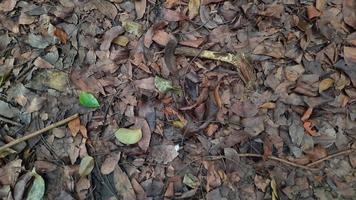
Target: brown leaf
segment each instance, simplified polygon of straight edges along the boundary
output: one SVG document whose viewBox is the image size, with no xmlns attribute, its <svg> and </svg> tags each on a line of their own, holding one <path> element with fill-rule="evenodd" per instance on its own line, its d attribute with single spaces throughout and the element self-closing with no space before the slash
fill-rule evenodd
<svg viewBox="0 0 356 200">
<path fill-rule="evenodd" d="M 132 178 L 131 181 L 131 183 L 135 192 L 137 196 L 137 200 L 143 200 L 147 199 L 147 197 L 146 193 L 142 187 L 135 178 Z"/>
<path fill-rule="evenodd" d="M 208 6 L 201 5 L 199 11 L 200 18 L 205 27 L 209 29 L 213 29 L 217 27 L 218 26 L 216 22 L 211 19 L 211 16 L 207 7 Z"/>
<path fill-rule="evenodd" d="M 343 11 L 342 9 L 345 23 L 352 27 L 352 28 L 356 29 L 356 11 L 355 13 L 356 7 L 356 1 L 352 0 L 344 0 L 343 3 Z"/>
<path fill-rule="evenodd" d="M 168 9 L 162 8 L 162 12 L 164 16 L 164 19 L 171 22 L 178 21 L 186 20 L 187 18 L 186 16 L 181 13 L 180 12 Z"/>
<path fill-rule="evenodd" d="M 270 56 L 276 58 L 283 58 L 285 53 L 285 49 L 283 45 L 281 43 L 277 42 L 273 43 L 269 42 L 265 42 L 264 44 L 261 44 L 256 47 L 253 51 L 253 54 L 264 55 Z"/>
<path fill-rule="evenodd" d="M 202 161 L 203 165 L 207 171 L 208 171 L 206 181 L 207 179 L 206 187 L 206 191 L 208 192 L 217 187 L 221 185 L 222 184 L 222 180 L 221 180 L 219 175 L 217 171 L 215 166 L 215 162 L 213 161 Z"/>
<path fill-rule="evenodd" d="M 261 15 L 270 17 L 281 18 L 283 13 L 284 13 L 284 6 L 281 4 L 274 4 L 276 5 L 271 5 L 269 6 L 263 11 L 259 13 Z"/>
<path fill-rule="evenodd" d="M 21 159 L 17 159 L 8 163 L 0 169 L 0 183 L 3 185 L 10 185 L 14 186 L 20 173 L 22 170 L 21 163 L 22 165 L 22 161 Z"/>
<path fill-rule="evenodd" d="M 103 40 L 100 46 L 100 50 L 105 51 L 105 50 L 109 50 L 110 46 L 111 46 L 111 42 L 119 35 L 123 33 L 124 33 L 124 29 L 120 26 L 116 26 L 114 27 L 113 27 L 107 31 L 105 33 L 102 40 Z"/>
<path fill-rule="evenodd" d="M 305 151 L 305 152 L 308 157 L 311 162 L 312 160 L 312 162 L 320 159 L 327 156 L 328 154 L 326 149 L 320 145 L 318 145 L 313 148 L 313 149 Z"/>
<path fill-rule="evenodd" d="M 102 164 L 100 169 L 101 173 L 105 175 L 109 174 L 114 171 L 116 166 L 117 166 L 119 159 L 120 161 L 121 154 L 119 151 L 118 153 L 112 152 L 111 154 L 107 156 Z"/>
<path fill-rule="evenodd" d="M 276 104 L 272 102 L 265 102 L 267 103 L 262 103 L 264 104 L 260 105 L 260 108 L 265 109 L 274 109 L 276 106 Z"/>
<path fill-rule="evenodd" d="M 226 0 L 202 0 L 201 4 L 204 5 L 210 4 L 213 3 L 217 3 L 225 1 Z"/>
<path fill-rule="evenodd" d="M 230 110 L 234 113 L 241 117 L 252 117 L 256 115 L 258 111 L 258 109 L 257 105 L 254 104 L 249 101 L 237 101 L 231 106 Z"/>
<path fill-rule="evenodd" d="M 15 7 L 17 3 L 17 0 L 3 0 L 0 4 L 0 11 L 7 12 L 8 12 L 12 11 Z"/>
<path fill-rule="evenodd" d="M 40 57 L 36 58 L 36 59 L 33 64 L 37 67 L 39 68 L 50 69 L 55 67 L 52 65 L 52 64 Z"/>
<path fill-rule="evenodd" d="M 203 38 L 199 38 L 197 39 L 193 39 L 193 40 L 191 39 L 179 41 L 179 44 L 182 45 L 192 47 L 197 48 L 206 40 Z"/>
<path fill-rule="evenodd" d="M 169 145 L 163 144 L 161 145 L 153 146 L 151 150 L 150 151 L 150 157 L 156 161 L 156 162 L 166 164 L 174 160 L 179 154 L 177 151 L 175 146 L 173 145 Z"/>
<path fill-rule="evenodd" d="M 301 118 L 302 121 L 305 121 L 309 119 L 313 111 L 313 108 L 311 107 L 309 107 L 304 113 L 302 117 Z"/>
<path fill-rule="evenodd" d="M 136 199 L 136 196 L 134 190 L 128 177 L 126 173 L 123 171 L 122 170 L 119 165 L 116 165 L 114 172 L 113 180 L 115 187 L 115 188 L 120 196 L 122 196 L 122 199 L 125 200 L 132 200 Z"/>
<path fill-rule="evenodd" d="M 139 142 L 138 145 L 142 150 L 146 152 L 149 147 L 151 136 L 151 131 L 149 126 L 147 122 L 144 118 L 136 117 L 135 116 L 135 121 L 134 128 L 140 128 L 142 132 L 142 138 Z"/>
<path fill-rule="evenodd" d="M 150 90 L 154 91 L 155 90 L 154 77 L 150 77 L 148 78 L 137 80 L 134 81 L 134 85 L 139 88 L 142 89 Z"/>
<path fill-rule="evenodd" d="M 134 3 L 135 3 L 136 17 L 137 19 L 141 19 L 144 16 L 146 8 L 146 0 L 135 0 Z"/>
<path fill-rule="evenodd" d="M 75 137 L 79 131 L 80 129 L 80 118 L 77 118 L 73 120 L 68 123 L 68 127 L 70 130 L 73 137 Z"/>
<path fill-rule="evenodd" d="M 308 7 L 307 5 L 307 14 L 309 19 L 312 19 L 316 17 L 318 17 L 322 14 L 313 6 L 309 5 Z"/>
<path fill-rule="evenodd" d="M 175 6 L 180 4 L 182 2 L 179 0 L 165 0 L 164 5 L 165 8 L 169 8 L 169 9 L 174 7 Z"/>
<path fill-rule="evenodd" d="M 108 17 L 113 20 L 117 16 L 118 12 L 116 6 L 110 2 L 109 1 L 95 0 L 93 2 L 97 9 L 104 15 Z"/>
<path fill-rule="evenodd" d="M 86 197 L 89 191 L 91 184 L 90 180 L 89 179 L 85 177 L 81 177 L 77 183 L 75 185 L 75 190 L 80 200 L 82 200 L 86 199 Z"/>
<path fill-rule="evenodd" d="M 160 30 L 159 30 L 155 32 L 153 37 L 152 40 L 158 44 L 164 46 L 166 46 L 169 41 L 169 40 L 174 39 L 173 35 L 170 34 L 164 31 Z"/>
<path fill-rule="evenodd" d="M 209 124 L 209 125 L 206 129 L 206 135 L 210 137 L 211 136 L 218 130 L 219 126 L 216 124 Z"/>
<path fill-rule="evenodd" d="M 47 161 L 35 161 L 34 165 L 36 169 L 37 172 L 46 173 L 52 172 L 53 171 L 57 169 L 57 165 Z"/>
<path fill-rule="evenodd" d="M 256 175 L 255 174 L 254 183 L 258 189 L 259 189 L 263 192 L 265 192 L 267 187 L 268 187 L 270 183 L 270 179 L 264 179 L 262 176 Z"/>
<path fill-rule="evenodd" d="M 344 46 L 344 58 L 346 63 L 351 66 L 351 65 L 356 64 L 356 48 L 352 47 L 348 47 Z"/>
<path fill-rule="evenodd" d="M 55 36 L 62 42 L 60 43 L 66 44 L 68 39 L 68 35 L 67 34 L 63 29 L 56 27 L 55 31 L 54 32 L 54 36 Z"/>
<path fill-rule="evenodd" d="M 70 73 L 70 78 L 74 85 L 81 89 L 81 90 L 89 92 L 96 94 L 100 93 L 105 95 L 105 92 L 103 88 L 98 82 L 98 80 L 92 77 L 86 77 L 85 72 L 84 73 L 81 71 L 77 70 L 73 70 L 71 74 Z"/>
<path fill-rule="evenodd" d="M 347 36 L 346 40 L 349 44 L 354 45 L 356 46 L 356 32 L 355 32 L 351 33 L 351 34 Z"/>
</svg>

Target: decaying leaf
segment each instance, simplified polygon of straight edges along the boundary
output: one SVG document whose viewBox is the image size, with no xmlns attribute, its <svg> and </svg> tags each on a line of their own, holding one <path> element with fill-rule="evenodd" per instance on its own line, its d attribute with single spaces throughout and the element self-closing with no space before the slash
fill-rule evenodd
<svg viewBox="0 0 356 200">
<path fill-rule="evenodd" d="M 79 175 L 82 177 L 89 175 L 92 171 L 94 167 L 95 161 L 94 163 L 94 158 L 88 155 L 83 157 L 80 163 L 79 171 Z"/>
<path fill-rule="evenodd" d="M 80 129 L 80 118 L 77 118 L 73 120 L 68 123 L 68 127 L 70 130 L 73 137 L 75 137 L 79 131 Z"/>
<path fill-rule="evenodd" d="M 121 152 L 118 153 L 113 153 L 107 156 L 102 164 L 100 169 L 101 173 L 105 175 L 109 174 L 114 171 L 117 164 L 120 159 Z"/>
<path fill-rule="evenodd" d="M 26 199 L 27 200 L 38 200 L 43 198 L 45 190 L 45 182 L 43 178 L 38 174 L 36 172 L 34 168 L 32 172 L 33 173 L 34 179 L 34 180 L 31 187 Z"/>
<path fill-rule="evenodd" d="M 126 27 L 122 28 L 121 26 L 117 26 L 113 27 L 104 33 L 103 40 L 100 46 L 100 50 L 109 50 L 111 44 L 116 37 L 121 34 L 124 33 L 124 28 Z"/>
<path fill-rule="evenodd" d="M 192 19 L 199 14 L 200 2 L 200 0 L 189 0 L 188 6 L 189 12 L 189 19 Z"/>
<path fill-rule="evenodd" d="M 135 0 L 135 7 L 137 19 L 141 19 L 144 16 L 146 8 L 146 0 Z"/>
<path fill-rule="evenodd" d="M 155 79 L 155 85 L 158 90 L 158 91 L 163 92 L 163 93 L 173 89 L 173 86 L 171 81 L 164 79 L 158 76 L 156 76 Z"/>
<path fill-rule="evenodd" d="M 116 165 L 114 172 L 114 176 L 113 179 L 116 191 L 119 193 L 117 194 L 121 196 L 123 200 L 131 200 L 136 199 L 136 196 L 134 190 L 128 177 L 126 173 L 121 169 L 119 165 Z"/>
<path fill-rule="evenodd" d="M 319 93 L 320 93 L 328 89 L 333 85 L 334 81 L 334 80 L 330 78 L 325 78 L 327 79 L 322 79 L 324 80 L 320 81 L 319 86 Z"/>
<path fill-rule="evenodd" d="M 277 189 L 277 185 L 275 180 L 272 176 L 271 184 L 271 188 L 272 188 L 271 192 L 272 200 L 277 200 L 279 199 Z"/>
<path fill-rule="evenodd" d="M 139 23 L 131 21 L 125 21 L 122 23 L 124 30 L 125 28 L 125 31 L 134 35 L 138 37 L 140 37 L 143 33 L 143 25 Z"/>
<path fill-rule="evenodd" d="M 193 189 L 198 187 L 200 184 L 200 182 L 198 178 L 191 174 L 185 174 L 183 179 L 183 183 L 191 188 L 193 188 Z"/>
<path fill-rule="evenodd" d="M 173 145 L 167 145 L 161 144 L 163 145 L 153 146 L 150 152 L 150 157 L 156 161 L 156 162 L 166 164 L 174 160 L 179 154 L 177 151 L 176 147 Z"/>
</svg>

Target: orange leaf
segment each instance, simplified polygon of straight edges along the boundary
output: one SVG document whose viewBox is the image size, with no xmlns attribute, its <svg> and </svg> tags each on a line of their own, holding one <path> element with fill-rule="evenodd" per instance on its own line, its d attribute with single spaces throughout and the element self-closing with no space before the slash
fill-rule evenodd
<svg viewBox="0 0 356 200">
<path fill-rule="evenodd" d="M 222 104 L 221 97 L 219 93 L 219 86 L 221 85 L 218 85 L 214 90 L 214 98 L 217 105 L 220 110 L 222 108 Z"/>
<path fill-rule="evenodd" d="M 308 134 L 312 136 L 316 136 L 317 132 L 313 127 L 312 123 L 309 121 L 305 121 L 303 125 L 304 129 L 306 130 Z"/>
<path fill-rule="evenodd" d="M 56 28 L 54 32 L 54 35 L 62 42 L 60 43 L 66 44 L 67 40 L 68 40 L 68 36 L 67 33 L 63 30 L 57 27 Z"/>
<path fill-rule="evenodd" d="M 88 138 L 87 134 L 87 130 L 85 126 L 81 125 L 80 126 L 79 131 L 80 129 L 81 134 L 84 138 Z"/>
<path fill-rule="evenodd" d="M 265 102 L 267 103 L 263 103 L 260 107 L 260 108 L 265 109 L 274 109 L 276 106 L 276 104 L 272 102 Z"/>
<path fill-rule="evenodd" d="M 80 129 L 80 118 L 77 118 L 73 120 L 68 123 L 68 126 L 70 130 L 73 137 L 75 137 L 79 131 Z"/>
<path fill-rule="evenodd" d="M 309 119 L 312 113 L 313 109 L 312 107 L 309 107 L 304 113 L 302 117 L 301 118 L 302 121 L 305 121 Z"/>
</svg>

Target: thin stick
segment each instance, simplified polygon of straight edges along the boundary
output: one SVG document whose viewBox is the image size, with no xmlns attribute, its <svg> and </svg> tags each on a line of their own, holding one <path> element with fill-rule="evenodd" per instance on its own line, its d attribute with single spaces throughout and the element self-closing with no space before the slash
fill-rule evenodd
<svg viewBox="0 0 356 200">
<path fill-rule="evenodd" d="M 0 115 L 0 121 L 3 121 L 10 124 L 17 126 L 22 126 L 22 124 L 16 122 L 2 117 Z"/>
<path fill-rule="evenodd" d="M 320 159 L 308 164 L 309 165 L 305 165 L 309 167 L 310 167 L 321 163 L 327 160 L 334 158 L 338 156 L 349 154 L 355 152 L 356 152 L 356 149 L 346 149 L 348 150 L 344 150 L 330 155 Z"/>
<path fill-rule="evenodd" d="M 15 145 L 32 138 L 42 134 L 52 129 L 60 126 L 63 125 L 76 118 L 80 115 L 76 114 L 50 125 L 42 129 L 29 134 L 23 137 L 17 139 L 8 143 L 3 146 L 0 147 L 0 152 L 4 151 L 5 149 L 10 148 Z"/>
<path fill-rule="evenodd" d="M 296 167 L 301 168 L 307 170 L 316 170 L 318 169 L 311 168 L 308 166 L 306 166 L 291 162 L 287 160 L 283 159 L 273 156 L 268 156 L 268 159 L 277 161 L 282 163 L 285 164 Z M 264 156 L 259 154 L 247 153 L 239 153 L 238 156 L 241 157 L 256 157 L 263 158 Z M 215 156 L 216 160 L 217 159 L 225 158 L 225 156 Z M 212 158 L 214 158 L 213 156 Z"/>
</svg>

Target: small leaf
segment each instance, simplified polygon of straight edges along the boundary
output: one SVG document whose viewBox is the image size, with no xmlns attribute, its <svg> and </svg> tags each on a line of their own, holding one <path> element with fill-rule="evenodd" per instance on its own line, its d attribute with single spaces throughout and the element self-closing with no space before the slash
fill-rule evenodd
<svg viewBox="0 0 356 200">
<path fill-rule="evenodd" d="M 79 170 L 79 174 L 81 177 L 86 176 L 90 174 L 94 167 L 94 158 L 88 155 L 84 157 L 83 157 L 80 164 Z"/>
<path fill-rule="evenodd" d="M 327 79 L 323 79 L 319 84 L 319 93 L 324 91 L 328 89 L 333 85 L 334 81 L 334 80 L 330 78 L 325 78 Z"/>
<path fill-rule="evenodd" d="M 91 108 L 96 108 L 100 106 L 100 105 L 95 96 L 90 93 L 82 91 L 80 93 L 79 100 L 80 104 L 86 107 Z"/>
<path fill-rule="evenodd" d="M 111 42 L 120 46 L 127 46 L 128 42 L 129 44 L 129 39 L 127 37 L 123 36 L 119 36 L 115 38 L 113 38 L 115 39 Z"/>
<path fill-rule="evenodd" d="M 199 14 L 200 0 L 189 0 L 188 8 L 189 10 L 189 19 L 192 19 Z"/>
<path fill-rule="evenodd" d="M 122 24 L 126 32 L 136 35 L 138 37 L 140 37 L 143 33 L 143 28 L 142 24 L 136 22 L 128 21 L 124 21 Z"/>
<path fill-rule="evenodd" d="M 33 183 L 27 197 L 27 200 L 38 200 L 42 199 L 44 194 L 45 188 L 45 184 L 44 180 L 40 175 L 36 173 L 35 169 L 33 169 L 33 173 L 34 179 Z"/>
<path fill-rule="evenodd" d="M 183 183 L 188 186 L 192 188 L 197 188 L 200 184 L 199 179 L 193 175 L 189 173 L 187 174 L 185 174 L 183 179 Z"/>
<path fill-rule="evenodd" d="M 172 125 L 177 128 L 183 129 L 185 125 L 181 120 L 176 120 L 172 122 Z"/>
<path fill-rule="evenodd" d="M 157 89 L 161 92 L 163 92 L 163 93 L 168 91 L 169 90 L 173 89 L 173 87 L 172 82 L 162 78 L 158 76 L 156 76 L 155 79 L 155 85 Z"/>
<path fill-rule="evenodd" d="M 134 144 L 140 141 L 142 137 L 142 133 L 141 129 L 135 129 L 119 128 L 115 133 L 115 137 L 116 135 L 117 140 L 124 144 L 131 145 L 129 144 Z"/>
<path fill-rule="evenodd" d="M 272 200 L 278 200 L 277 185 L 275 180 L 272 176 L 271 184 L 270 182 L 272 190 L 271 192 Z"/>
</svg>

